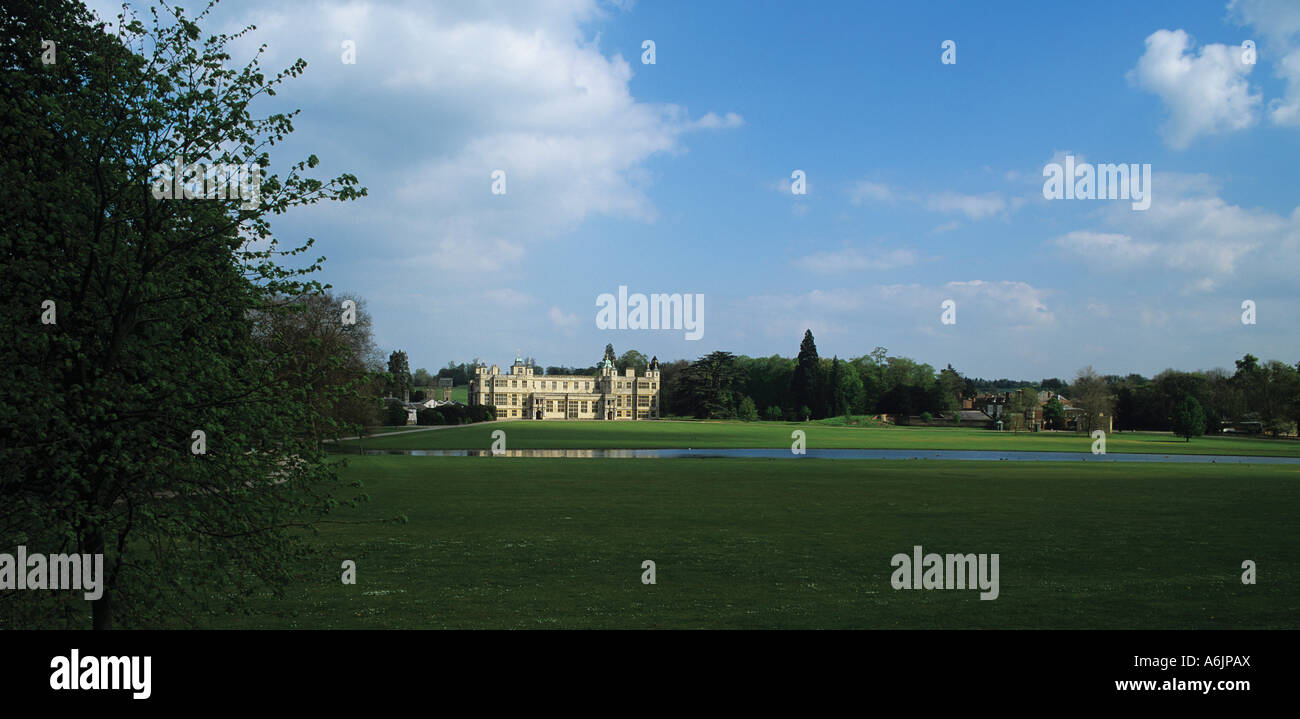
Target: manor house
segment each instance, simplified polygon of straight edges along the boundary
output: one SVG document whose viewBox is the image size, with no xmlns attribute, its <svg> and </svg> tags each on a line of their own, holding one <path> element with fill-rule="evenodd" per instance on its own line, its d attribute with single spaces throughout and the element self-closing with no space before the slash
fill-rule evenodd
<svg viewBox="0 0 1300 719">
<path fill-rule="evenodd" d="M 607 355 L 601 363 L 598 375 L 545 375 L 535 372 L 536 368 L 517 357 L 508 374 L 502 374 L 498 366 L 477 365 L 469 386 L 469 405 L 495 405 L 499 419 L 517 418 L 545 420 L 573 419 L 636 420 L 659 418 L 660 369 L 656 358 L 652 359 L 642 377 L 636 376 L 635 369 L 630 367 L 620 374 L 615 370 L 613 358 Z"/>
</svg>

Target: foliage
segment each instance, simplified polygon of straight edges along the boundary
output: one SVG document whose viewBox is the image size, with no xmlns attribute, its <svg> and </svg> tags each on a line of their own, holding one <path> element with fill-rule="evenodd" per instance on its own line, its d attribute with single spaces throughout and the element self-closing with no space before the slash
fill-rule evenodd
<svg viewBox="0 0 1300 719">
<path fill-rule="evenodd" d="M 757 408 L 752 398 L 746 396 L 741 399 L 737 412 L 737 418 L 743 421 L 751 422 L 759 419 Z"/>
<path fill-rule="evenodd" d="M 282 266 L 280 258 L 304 253 L 312 241 L 282 251 L 270 229 L 270 217 L 324 200 L 352 200 L 366 193 L 349 174 L 325 182 L 303 174 L 319 163 L 314 155 L 274 174 L 268 148 L 292 133 L 294 113 L 255 117 L 250 104 L 305 68 L 302 59 L 268 78 L 259 67 L 261 50 L 244 66 L 228 67 L 230 34 L 202 35 L 200 20 L 159 3 L 148 25 L 131 16 L 120 20 L 116 36 L 103 32 L 80 3 L 53 0 L 42 4 L 12 3 L 0 15 L 0 195 L 0 301 L 13 311 L 0 315 L 0 361 L 11 373 L 0 392 L 0 546 L 26 545 L 38 552 L 104 554 L 105 594 L 91 603 L 72 592 L 5 592 L 0 602 L 0 626 L 151 626 L 167 615 L 189 618 L 211 610 L 233 610 L 250 594 L 280 591 L 290 562 L 310 549 L 293 529 L 313 526 L 338 506 L 336 474 L 317 440 L 328 423 L 328 406 L 310 401 L 311 387 L 289 379 L 301 358 L 286 356 L 258 338 L 266 317 L 292 311 L 281 300 L 315 294 L 324 288 L 309 278 L 324 258 Z M 157 177 L 176 157 L 183 166 L 198 162 L 249 167 L 247 195 L 228 199 L 159 199 L 151 189 L 173 184 Z M 55 41 L 59 60 L 47 66 L 39 60 L 44 39 Z M 54 324 L 38 322 L 40 303 L 48 298 L 58 311 Z M 312 361 L 346 360 L 341 344 Z M 252 172 L 261 180 L 254 202 Z"/>
<path fill-rule="evenodd" d="M 1193 397 L 1189 395 L 1183 399 L 1174 415 L 1173 422 L 1173 430 L 1176 435 L 1183 437 L 1189 442 L 1191 438 L 1203 435 L 1206 424 L 1205 415 L 1198 401 Z"/>
</svg>

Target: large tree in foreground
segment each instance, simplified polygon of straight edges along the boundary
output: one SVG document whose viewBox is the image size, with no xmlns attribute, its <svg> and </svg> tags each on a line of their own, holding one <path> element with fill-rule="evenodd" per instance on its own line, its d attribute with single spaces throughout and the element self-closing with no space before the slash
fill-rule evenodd
<svg viewBox="0 0 1300 719">
<path fill-rule="evenodd" d="M 180 10 L 156 7 L 148 24 L 120 17 L 116 36 L 104 33 L 78 2 L 10 2 L 0 18 L 0 259 L 0 363 L 12 373 L 0 390 L 0 551 L 103 554 L 107 589 L 91 604 L 78 592 L 0 592 L 0 627 L 152 625 L 169 616 L 193 619 L 281 581 L 304 546 L 293 538 L 334 506 L 334 472 L 314 438 L 315 410 L 286 382 L 286 357 L 256 339 L 257 318 L 279 311 L 274 298 L 306 296 L 321 287 L 307 278 L 321 260 L 288 270 L 278 258 L 306 250 L 279 251 L 268 218 L 323 199 L 346 200 L 365 194 L 350 174 L 325 182 L 303 176 L 313 157 L 273 175 L 267 148 L 291 132 L 293 113 L 254 117 L 253 102 L 305 67 L 301 59 L 273 78 L 264 76 L 257 62 L 228 68 L 227 35 L 208 36 Z M 159 164 L 251 166 L 235 199 L 213 199 L 193 174 L 180 177 L 194 194 L 177 199 L 158 198 Z M 55 41 L 55 62 L 42 63 L 43 40 Z"/>
</svg>

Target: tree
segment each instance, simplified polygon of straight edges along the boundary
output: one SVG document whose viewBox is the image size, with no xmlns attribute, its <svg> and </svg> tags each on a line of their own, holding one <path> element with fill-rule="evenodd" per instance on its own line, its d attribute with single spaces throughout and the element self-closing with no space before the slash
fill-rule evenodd
<svg viewBox="0 0 1300 719">
<path fill-rule="evenodd" d="M 356 296 L 318 292 L 287 298 L 276 298 L 269 308 L 252 312 L 254 339 L 281 359 L 275 379 L 291 389 L 294 394 L 313 407 L 317 419 L 309 430 L 314 436 L 338 438 L 345 435 L 362 434 L 366 428 L 379 424 L 381 419 L 375 399 L 383 393 L 381 381 L 382 362 L 372 340 L 372 321 L 363 300 Z M 354 303 L 352 322 L 343 322 L 341 310 L 345 300 Z"/>
<path fill-rule="evenodd" d="M 795 364 L 793 359 L 773 355 L 769 357 L 752 358 L 745 356 L 737 357 L 736 363 L 740 377 L 737 389 L 743 394 L 752 398 L 757 407 L 789 406 L 790 388 L 791 380 Z"/>
<path fill-rule="evenodd" d="M 400 398 L 404 401 L 408 401 L 410 392 L 413 384 L 406 353 L 399 350 L 391 353 L 388 360 L 388 371 L 391 377 L 389 388 L 389 395 Z"/>
<path fill-rule="evenodd" d="M 797 359 L 791 382 L 791 397 L 792 407 L 797 408 L 820 406 L 818 381 L 820 376 L 820 363 L 813 335 L 810 329 L 805 331 Z"/>
<path fill-rule="evenodd" d="M 784 414 L 782 409 L 778 406 L 769 406 L 764 413 L 766 421 L 780 421 L 784 419 Z"/>
<path fill-rule="evenodd" d="M 615 367 L 618 372 L 622 373 L 629 367 L 633 368 L 637 376 L 643 376 L 649 364 L 649 359 L 642 353 L 636 350 L 629 350 L 615 361 Z"/>
<path fill-rule="evenodd" d="M 229 35 L 204 36 L 196 21 L 162 4 L 149 27 L 132 17 L 120 22 L 116 37 L 103 32 L 80 3 L 50 0 L 37 13 L 29 3 L 9 4 L 0 19 L 0 126 L 5 147 L 0 154 L 0 303 L 19 310 L 0 313 L 0 362 L 11 373 L 0 386 L 0 542 L 43 547 L 49 552 L 104 555 L 104 594 L 92 603 L 71 592 L 20 592 L 0 603 L 0 626 L 156 626 L 162 616 L 195 617 L 213 609 L 229 609 L 256 591 L 280 592 L 294 560 L 310 549 L 294 529 L 311 526 L 339 503 L 337 478 L 313 431 L 320 414 L 295 385 L 281 381 L 288 360 L 257 340 L 254 317 L 261 312 L 283 312 L 276 298 L 304 296 L 323 288 L 309 277 L 324 258 L 281 266 L 279 257 L 304 253 L 312 243 L 282 251 L 270 229 L 270 217 L 323 200 L 351 200 L 366 194 L 349 174 L 324 182 L 303 174 L 318 162 L 314 155 L 275 175 L 267 149 L 291 132 L 294 113 L 256 117 L 249 104 L 305 68 L 302 60 L 267 79 L 259 66 L 260 51 L 243 67 L 227 67 Z M 156 197 L 152 189 L 176 186 L 155 177 L 177 159 L 245 167 L 245 195 L 196 201 Z M 37 322 L 37 297 L 51 300 L 57 312 L 54 324 Z M 38 59 L 44 38 L 56 42 L 58 62 L 45 66 Z"/>
<path fill-rule="evenodd" d="M 841 364 L 836 355 L 827 363 L 828 368 L 823 371 L 824 378 L 822 395 L 823 401 L 821 416 L 830 417 L 847 412 L 847 403 L 841 383 L 842 372 L 840 368 Z"/>
<path fill-rule="evenodd" d="M 660 364 L 660 417 L 672 415 L 680 416 L 690 413 L 690 403 L 686 396 L 682 378 L 691 364 L 685 360 L 677 360 Z"/>
<path fill-rule="evenodd" d="M 1037 405 L 1037 393 L 1031 388 L 1021 388 L 1009 394 L 1007 402 L 1004 406 L 1003 417 L 1006 425 L 1015 432 L 1026 428 Z"/>
<path fill-rule="evenodd" d="M 384 409 L 384 426 L 403 426 L 408 423 L 409 413 L 401 401 L 391 398 L 386 401 Z"/>
<path fill-rule="evenodd" d="M 1071 400 L 1076 406 L 1086 411 L 1079 419 L 1079 430 L 1086 432 L 1108 426 L 1104 419 L 1112 413 L 1112 396 L 1110 386 L 1089 366 L 1079 370 L 1075 381 L 1071 386 Z"/>
<path fill-rule="evenodd" d="M 1199 402 L 1192 395 L 1187 395 L 1183 399 L 1173 417 L 1173 426 L 1175 435 L 1184 437 L 1190 443 L 1190 438 L 1204 434 L 1206 423 L 1205 415 Z"/>
<path fill-rule="evenodd" d="M 738 419 L 748 422 L 757 421 L 759 418 L 757 409 L 752 399 L 746 396 L 741 399 L 737 412 Z"/>
<path fill-rule="evenodd" d="M 953 411 L 961 409 L 965 382 L 961 375 L 949 363 L 944 370 L 940 371 L 937 379 L 938 389 L 937 393 L 941 403 L 936 409 L 940 411 Z"/>
<path fill-rule="evenodd" d="M 413 374 L 413 380 L 414 386 L 423 387 L 431 387 L 436 385 L 435 378 L 427 369 L 419 368 Z"/>
<path fill-rule="evenodd" d="M 1065 427 L 1066 416 L 1064 410 L 1064 404 L 1054 396 L 1044 405 L 1043 412 L 1044 422 L 1049 429 L 1061 429 Z"/>
<path fill-rule="evenodd" d="M 738 376 L 734 355 L 728 352 L 718 351 L 700 358 L 689 366 L 682 374 L 679 392 L 683 405 L 697 418 L 721 419 L 735 417 L 737 407 L 734 391 Z"/>
</svg>

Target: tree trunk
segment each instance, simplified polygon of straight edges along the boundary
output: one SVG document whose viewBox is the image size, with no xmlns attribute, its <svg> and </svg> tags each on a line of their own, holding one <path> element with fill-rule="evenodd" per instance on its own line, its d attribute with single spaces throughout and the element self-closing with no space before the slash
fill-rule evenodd
<svg viewBox="0 0 1300 719">
<path fill-rule="evenodd" d="M 111 594 L 107 575 L 109 563 L 105 562 L 105 574 L 99 578 L 102 590 L 102 596 L 92 602 L 92 627 L 96 630 L 106 630 L 112 628 L 112 617 Z M 98 528 L 89 530 L 84 544 L 86 552 L 90 554 L 105 554 L 105 544 L 103 532 Z"/>
</svg>

